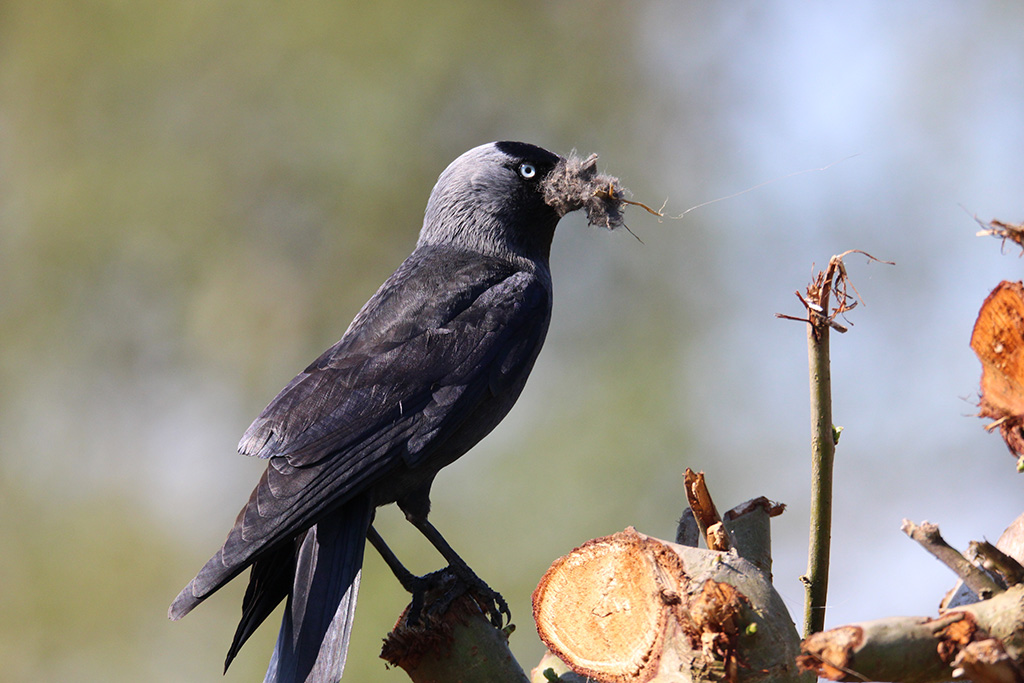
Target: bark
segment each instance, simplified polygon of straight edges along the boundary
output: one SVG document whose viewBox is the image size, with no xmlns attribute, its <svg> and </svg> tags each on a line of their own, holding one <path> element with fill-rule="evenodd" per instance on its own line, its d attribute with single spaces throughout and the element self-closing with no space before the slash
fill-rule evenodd
<svg viewBox="0 0 1024 683">
<path fill-rule="evenodd" d="M 433 613 L 431 608 L 438 596 L 429 596 L 417 624 L 409 624 L 407 610 L 384 642 L 381 657 L 393 665 L 404 669 L 413 683 L 449 683 L 454 680 L 463 683 L 528 683 L 529 679 L 515 660 L 508 646 L 508 632 L 494 627 L 470 594 L 463 594 L 439 615 Z"/>
<path fill-rule="evenodd" d="M 640 681 L 677 682 L 700 681 L 801 681 L 794 665 L 799 638 L 789 614 L 766 573 L 734 551 L 724 552 L 687 547 L 649 537 L 629 528 L 619 534 L 590 541 L 554 563 L 534 593 L 534 615 L 539 634 L 548 647 L 577 674 L 594 680 L 621 683 Z M 534 670 L 534 681 L 545 681 L 543 665 Z"/>
<path fill-rule="evenodd" d="M 839 681 L 890 681 L 908 683 L 930 683 L 965 677 L 974 681 L 1003 681 L 1018 683 L 1024 682 L 1024 672 L 1019 663 L 1024 652 L 1024 586 L 1017 585 L 987 600 L 951 610 L 936 618 L 916 617 L 894 617 L 844 626 L 812 635 L 803 642 L 799 663 L 802 669 L 814 672 L 818 677 Z"/>
</svg>

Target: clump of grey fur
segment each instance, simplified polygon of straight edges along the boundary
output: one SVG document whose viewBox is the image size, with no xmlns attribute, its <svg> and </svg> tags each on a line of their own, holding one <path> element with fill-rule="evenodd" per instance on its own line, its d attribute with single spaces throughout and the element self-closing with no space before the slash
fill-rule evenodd
<svg viewBox="0 0 1024 683">
<path fill-rule="evenodd" d="M 628 191 L 620 186 L 618 179 L 612 176 L 597 173 L 597 154 L 592 154 L 583 160 L 574 152 L 559 162 L 542 183 L 544 201 L 562 216 L 579 209 L 585 209 L 589 224 L 613 229 L 623 225 L 624 194 Z"/>
</svg>

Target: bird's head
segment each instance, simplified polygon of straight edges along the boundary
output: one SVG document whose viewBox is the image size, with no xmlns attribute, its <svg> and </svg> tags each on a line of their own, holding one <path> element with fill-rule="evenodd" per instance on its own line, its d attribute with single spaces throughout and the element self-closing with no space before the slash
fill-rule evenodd
<svg viewBox="0 0 1024 683">
<path fill-rule="evenodd" d="M 542 183 L 563 158 L 535 145 L 518 142 L 493 142 L 469 150 L 452 162 L 439 177 L 428 202 L 419 244 L 453 244 L 499 257 L 546 261 L 555 227 L 562 215 L 545 201 Z"/>
</svg>

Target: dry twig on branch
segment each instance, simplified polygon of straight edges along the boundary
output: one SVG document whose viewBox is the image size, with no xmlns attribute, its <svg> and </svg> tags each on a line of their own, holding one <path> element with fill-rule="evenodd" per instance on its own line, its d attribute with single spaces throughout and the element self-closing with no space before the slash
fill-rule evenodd
<svg viewBox="0 0 1024 683">
<path fill-rule="evenodd" d="M 811 635 L 801 645 L 800 666 L 823 678 L 840 681 L 891 681 L 905 683 L 932 683 L 958 678 L 983 683 L 1024 683 L 1024 584 L 1007 580 L 1008 588 L 1003 587 L 944 541 L 936 526 L 928 523 L 916 524 L 904 521 L 903 529 L 906 533 L 948 566 L 979 594 L 991 596 L 984 600 L 943 610 L 938 617 L 894 617 L 848 625 Z M 1017 560 L 1009 553 L 1020 550 L 1019 530 L 1024 528 L 1023 514 L 1000 538 L 994 553 L 984 550 L 988 557 L 996 557 L 1006 571 L 1003 578 L 1016 576 Z"/>
<path fill-rule="evenodd" d="M 983 222 L 975 216 L 974 219 L 983 228 L 975 234 L 978 236 L 993 236 L 1001 239 L 1004 248 L 1008 240 L 1015 243 L 1024 249 L 1024 224 L 1017 223 L 1017 224 L 1005 222 L 997 219 L 993 219 L 987 224 Z M 1024 256 L 1024 251 L 1020 254 Z"/>
<path fill-rule="evenodd" d="M 843 258 L 852 253 L 862 254 L 874 261 L 880 260 L 860 250 L 850 250 L 831 258 L 825 271 L 821 271 L 807 287 L 805 296 L 795 292 L 807 312 L 806 319 L 776 313 L 779 318 L 807 322 L 811 406 L 812 446 L 812 477 L 810 535 L 807 572 L 802 578 L 805 588 L 804 635 L 820 631 L 824 627 L 830 551 L 833 467 L 835 447 L 840 429 L 834 426 L 832 419 L 831 384 L 829 350 L 829 331 L 833 329 L 844 334 L 848 328 L 836 320 L 857 305 L 856 290 L 849 278 Z M 833 295 L 837 304 L 833 307 L 830 300 Z"/>
</svg>

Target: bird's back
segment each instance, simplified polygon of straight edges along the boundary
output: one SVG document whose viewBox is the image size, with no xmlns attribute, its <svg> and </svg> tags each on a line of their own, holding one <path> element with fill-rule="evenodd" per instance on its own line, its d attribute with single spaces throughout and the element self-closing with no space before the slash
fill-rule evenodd
<svg viewBox="0 0 1024 683">
<path fill-rule="evenodd" d="M 322 516 L 358 494 L 369 492 L 375 505 L 388 503 L 429 484 L 438 470 L 463 454 L 497 425 L 518 398 L 543 342 L 550 317 L 550 279 L 509 262 L 456 248 L 436 245 L 418 248 L 365 305 L 340 340 L 288 384 L 249 427 L 238 448 L 242 453 L 270 459 L 267 468 L 223 546 L 172 604 L 171 615 L 177 619 L 263 554 L 292 539 Z"/>
</svg>

